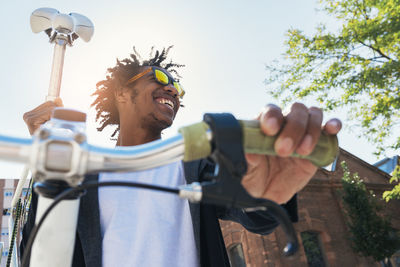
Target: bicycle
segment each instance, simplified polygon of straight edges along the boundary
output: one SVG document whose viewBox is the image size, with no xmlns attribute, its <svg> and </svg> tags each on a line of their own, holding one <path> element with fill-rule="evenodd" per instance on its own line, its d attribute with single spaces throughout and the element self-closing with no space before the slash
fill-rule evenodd
<svg viewBox="0 0 400 267">
<path fill-rule="evenodd" d="M 160 140 L 133 147 L 119 147 L 114 149 L 102 148 L 88 144 L 85 132 L 85 114 L 77 111 L 60 108 L 55 110 L 53 118 L 39 129 L 31 139 L 14 138 L 7 136 L 0 136 L 0 158 L 17 162 L 28 162 L 36 183 L 35 189 L 39 194 L 37 225 L 31 235 L 28 247 L 32 246 L 31 266 L 70 266 L 72 257 L 79 205 L 79 198 L 84 190 L 100 186 L 130 186 L 158 190 L 176 194 L 193 202 L 200 202 L 244 209 L 248 211 L 263 210 L 267 209 L 282 225 L 289 240 L 283 254 L 290 255 L 297 251 L 298 243 L 294 229 L 286 215 L 279 205 L 269 200 L 252 198 L 241 185 L 241 179 L 247 170 L 243 152 L 274 155 L 273 145 L 275 138 L 263 135 L 257 121 L 237 121 L 231 114 L 206 114 L 203 121 L 180 129 L 181 133 L 166 140 Z M 213 177 L 207 177 L 208 182 L 194 183 L 177 188 L 171 188 L 123 182 L 83 183 L 85 173 L 105 171 L 133 171 L 149 169 L 176 161 L 190 161 L 209 157 L 217 163 L 218 171 Z M 296 157 L 306 158 L 318 166 L 324 166 L 334 161 L 338 150 L 337 137 L 321 134 L 318 144 L 309 156 L 292 155 Z M 60 236 L 46 237 L 45 232 L 57 232 Z M 65 242 L 56 244 L 51 239 L 65 240 Z M 40 257 L 44 253 L 49 254 L 48 260 Z M 26 263 L 27 253 L 22 261 L 24 267 Z M 54 262 L 62 257 L 62 264 Z M 67 221 L 64 214 L 70 214 Z M 73 200 L 63 201 L 67 198 Z M 37 242 L 33 243 L 36 237 Z"/>
</svg>

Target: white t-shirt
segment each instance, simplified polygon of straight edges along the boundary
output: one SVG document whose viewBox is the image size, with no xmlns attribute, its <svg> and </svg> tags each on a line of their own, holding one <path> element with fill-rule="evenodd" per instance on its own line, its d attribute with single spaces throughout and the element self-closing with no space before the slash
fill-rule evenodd
<svg viewBox="0 0 400 267">
<path fill-rule="evenodd" d="M 104 187 L 99 189 L 99 200 L 103 255 L 103 267 L 128 266 L 163 266 L 190 267 L 199 265 L 194 237 L 192 221 L 189 208 L 188 201 L 180 199 L 177 195 L 153 190 L 123 187 Z M 98 181 L 128 181 L 161 185 L 171 187 L 175 187 L 186 183 L 181 162 L 177 162 L 150 170 L 128 173 L 101 173 Z"/>
</svg>

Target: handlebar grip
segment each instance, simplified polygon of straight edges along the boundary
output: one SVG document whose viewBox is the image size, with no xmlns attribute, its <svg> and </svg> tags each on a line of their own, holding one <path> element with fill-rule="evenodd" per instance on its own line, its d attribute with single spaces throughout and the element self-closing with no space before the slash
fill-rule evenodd
<svg viewBox="0 0 400 267">
<path fill-rule="evenodd" d="M 179 131 L 183 136 L 185 145 L 184 161 L 190 161 L 208 157 L 211 153 L 211 146 L 207 136 L 208 125 L 204 122 L 200 122 L 195 124 L 180 128 Z M 269 155 L 276 155 L 274 148 L 274 144 L 278 136 L 267 136 L 262 132 L 258 121 L 254 120 L 239 120 L 243 133 L 243 145 L 246 153 L 251 153 Z M 311 161 L 315 165 L 319 167 L 328 165 L 334 161 L 339 151 L 338 140 L 336 136 L 328 135 L 321 131 L 321 134 L 317 144 L 312 153 L 306 156 L 293 153 L 291 157 L 303 158 Z"/>
<path fill-rule="evenodd" d="M 270 155 L 276 155 L 274 148 L 274 144 L 278 136 L 267 136 L 263 134 L 260 128 L 259 121 L 253 120 L 239 120 L 240 125 L 242 126 L 244 143 L 244 149 L 246 153 L 250 153 Z M 322 167 L 328 165 L 334 161 L 339 151 L 338 140 L 336 135 L 328 135 L 324 132 L 321 133 L 319 140 L 311 154 L 305 156 L 294 153 L 290 156 L 292 157 L 303 158 L 311 161 L 315 166 Z"/>
</svg>

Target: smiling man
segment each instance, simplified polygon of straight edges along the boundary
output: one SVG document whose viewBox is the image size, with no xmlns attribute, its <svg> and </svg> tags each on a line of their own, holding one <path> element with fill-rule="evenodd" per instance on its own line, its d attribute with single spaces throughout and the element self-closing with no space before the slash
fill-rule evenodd
<svg viewBox="0 0 400 267">
<path fill-rule="evenodd" d="M 277 222 L 266 212 L 253 212 L 247 213 L 242 210 L 224 208 L 201 204 L 191 204 L 172 195 L 151 191 L 121 188 L 92 190 L 81 198 L 81 203 L 73 262 L 73 266 L 182 266 L 229 266 L 218 219 L 227 219 L 239 222 L 250 231 L 261 234 L 268 234 L 277 226 Z M 117 146 L 131 146 L 147 143 L 161 138 L 161 131 L 171 125 L 181 105 L 180 100 L 184 94 L 183 88 L 172 74 L 178 75 L 176 69 L 183 66 L 172 62 L 165 63 L 169 49 L 165 49 L 143 62 L 135 51 L 129 58 L 117 62 L 116 66 L 109 69 L 106 79 L 98 83 L 93 105 L 97 112 L 96 118 L 100 123 L 99 131 L 110 125 L 116 125 L 117 129 L 112 136 L 118 133 Z M 289 155 L 295 152 L 305 155 L 310 154 L 317 142 L 322 129 L 329 134 L 338 134 L 341 125 L 339 120 L 330 120 L 322 127 L 322 111 L 316 107 L 308 108 L 302 104 L 296 103 L 291 108 L 290 112 L 284 116 L 280 108 L 274 105 L 268 105 L 258 117 L 263 132 L 268 135 L 280 134 L 274 146 L 278 156 L 246 155 L 249 170 L 243 179 L 243 185 L 253 197 L 265 197 L 285 205 L 292 218 L 296 218 L 296 202 L 293 196 L 307 184 L 317 169 L 308 160 L 290 158 Z M 128 173 L 103 173 L 96 175 L 87 176 L 85 180 L 112 181 L 133 181 L 163 185 L 171 187 L 195 181 L 205 172 L 213 172 L 215 164 L 206 160 L 185 163 L 177 162 L 151 170 Z M 23 115 L 31 134 L 43 123 L 48 120 L 53 109 L 63 104 L 59 99 L 54 102 L 47 102 Z M 29 218 L 23 233 L 22 249 L 34 224 L 37 196 L 33 195 Z"/>
<path fill-rule="evenodd" d="M 184 93 L 182 88 L 167 71 L 159 67 L 150 66 L 139 68 L 141 71 L 126 82 L 123 87 L 117 89 L 115 93 L 115 100 L 119 115 L 120 126 L 117 144 L 122 146 L 143 144 L 161 138 L 161 131 L 168 127 L 172 124 L 180 106 L 180 98 Z"/>
</svg>

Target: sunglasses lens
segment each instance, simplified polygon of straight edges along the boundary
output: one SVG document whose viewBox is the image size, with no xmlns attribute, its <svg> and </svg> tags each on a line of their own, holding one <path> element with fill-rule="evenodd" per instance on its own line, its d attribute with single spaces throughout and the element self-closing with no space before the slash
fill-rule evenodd
<svg viewBox="0 0 400 267">
<path fill-rule="evenodd" d="M 163 72 L 159 70 L 155 70 L 155 74 L 156 80 L 162 84 L 166 85 L 169 84 L 169 79 L 167 75 Z"/>
<path fill-rule="evenodd" d="M 181 98 L 184 96 L 185 92 L 183 88 L 178 82 L 174 82 L 173 84 L 176 89 L 177 89 L 178 93 Z"/>
<path fill-rule="evenodd" d="M 172 78 L 170 79 L 168 75 L 164 72 L 163 71 L 158 69 L 154 69 L 154 73 L 156 80 L 160 83 L 164 85 L 167 85 L 171 82 L 178 92 L 179 96 L 182 98 L 185 93 L 185 92 L 182 86 Z"/>
</svg>

